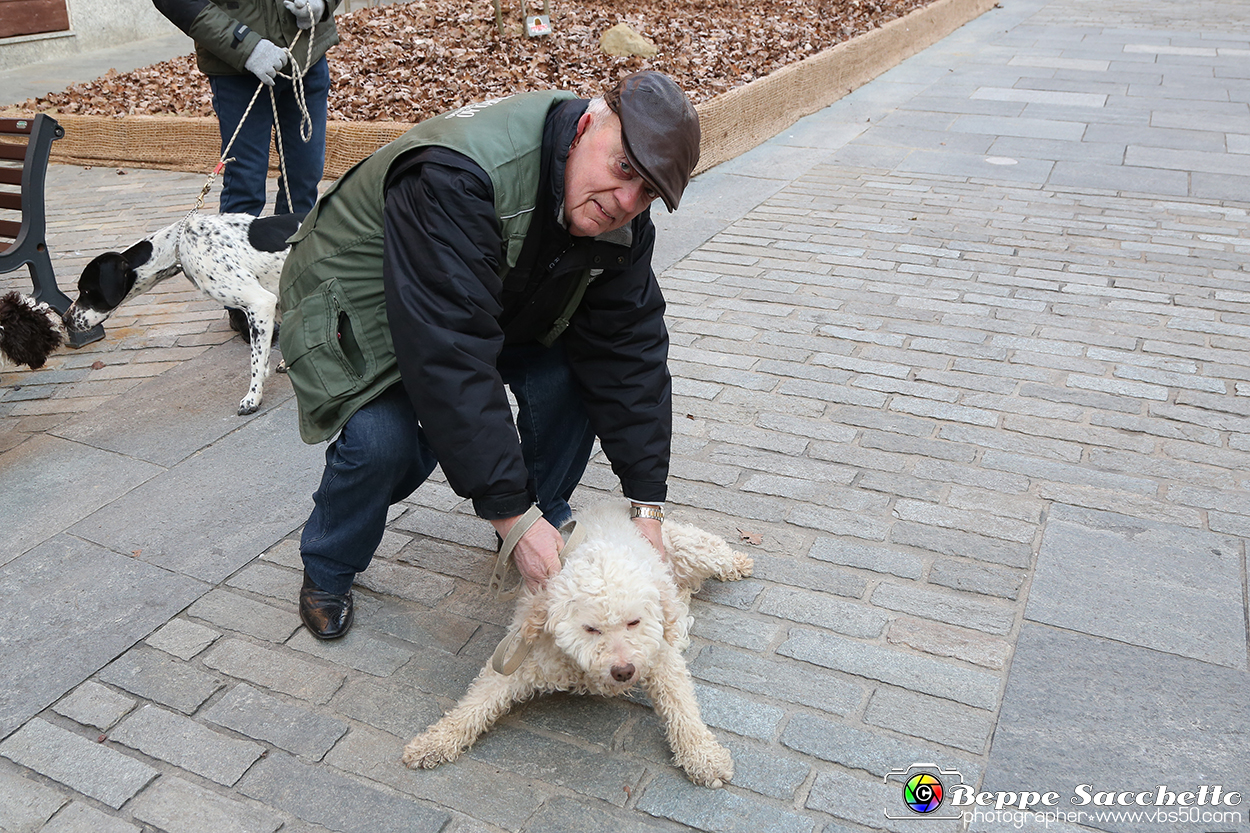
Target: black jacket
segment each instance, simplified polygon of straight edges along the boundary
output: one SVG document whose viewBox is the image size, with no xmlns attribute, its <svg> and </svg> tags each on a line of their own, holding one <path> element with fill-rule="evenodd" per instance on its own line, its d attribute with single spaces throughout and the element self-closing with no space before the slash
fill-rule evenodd
<svg viewBox="0 0 1250 833">
<path fill-rule="evenodd" d="M 387 183 L 383 269 L 388 317 L 403 383 L 452 488 L 473 500 L 476 512 L 487 520 L 521 514 L 534 502 L 504 387 L 495 365 L 504 345 L 534 342 L 562 312 L 574 285 L 587 268 L 600 268 L 558 343 L 566 352 L 594 430 L 627 496 L 637 500 L 664 501 L 671 445 L 671 381 L 667 367 L 668 340 L 662 295 L 650 265 L 655 231 L 647 210 L 619 233 L 627 245 L 570 236 L 558 220 L 563 202 L 564 162 L 586 100 L 571 100 L 551 108 L 544 134 L 541 181 L 548 184 L 516 265 L 501 282 L 497 274 L 502 245 L 487 173 L 463 155 L 441 148 L 426 148 L 397 159 Z"/>
</svg>

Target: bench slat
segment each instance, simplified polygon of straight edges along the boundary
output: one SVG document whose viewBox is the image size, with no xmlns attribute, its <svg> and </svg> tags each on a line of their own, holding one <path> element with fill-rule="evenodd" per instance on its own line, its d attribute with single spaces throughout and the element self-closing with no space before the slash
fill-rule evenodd
<svg viewBox="0 0 1250 833">
<path fill-rule="evenodd" d="M 0 183 L 20 186 L 23 172 L 21 168 L 17 168 L 4 166 L 0 166 Z"/>
<path fill-rule="evenodd" d="M 15 241 L 21 229 L 21 223 L 0 220 L 0 238 L 7 238 Z"/>
<path fill-rule="evenodd" d="M 20 193 L 4 192 L 0 192 L 0 209 L 21 210 L 22 204 L 22 198 Z"/>
<path fill-rule="evenodd" d="M 26 153 L 26 145 L 22 145 L 9 143 L 0 143 L 0 158 L 9 159 L 19 161 L 24 161 Z"/>
<path fill-rule="evenodd" d="M 0 118 L 0 134 L 17 135 L 30 135 L 33 128 L 34 118 L 13 119 L 15 118 Z"/>
</svg>

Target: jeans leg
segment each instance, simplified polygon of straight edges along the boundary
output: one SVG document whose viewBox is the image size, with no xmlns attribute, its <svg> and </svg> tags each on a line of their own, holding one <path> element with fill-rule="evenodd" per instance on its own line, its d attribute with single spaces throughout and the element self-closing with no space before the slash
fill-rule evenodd
<svg viewBox="0 0 1250 833">
<path fill-rule="evenodd" d="M 320 486 L 314 494 L 314 508 L 303 530 L 300 547 L 306 571 L 319 588 L 330 593 L 347 593 L 355 574 L 366 569 L 384 533 L 388 507 L 411 494 L 435 468 L 437 461 L 420 428 L 403 386 L 398 384 L 354 414 L 326 450 L 326 464 Z"/>
<path fill-rule="evenodd" d="M 562 346 L 558 343 L 551 348 L 529 345 L 505 347 L 500 359 L 500 371 L 518 403 L 517 427 L 521 438 L 524 461 L 530 474 L 530 486 L 546 519 L 557 528 L 569 520 L 572 514 L 568 502 L 587 466 L 595 437 Z"/>
<path fill-rule="evenodd" d="M 287 200 L 287 190 L 280 172 L 274 214 L 309 211 L 317 199 L 318 187 L 324 171 L 326 140 L 327 101 L 330 79 L 327 60 L 323 57 L 308 70 L 303 81 L 305 100 L 311 122 L 312 132 L 310 140 L 306 143 L 302 140 L 301 131 L 302 116 L 292 83 L 286 79 L 279 79 L 276 88 L 282 153 L 285 157 L 285 166 L 290 188 L 290 205 Z"/>
<path fill-rule="evenodd" d="M 243 75 L 209 76 L 214 108 L 218 117 L 223 153 L 230 144 L 228 156 L 234 159 L 224 169 L 219 207 L 220 213 L 244 213 L 260 216 L 266 204 L 266 181 L 272 130 L 272 112 L 267 91 L 262 89 L 249 113 L 247 109 L 260 82 L 248 72 Z M 248 116 L 236 138 L 235 132 L 246 111 Z"/>
</svg>

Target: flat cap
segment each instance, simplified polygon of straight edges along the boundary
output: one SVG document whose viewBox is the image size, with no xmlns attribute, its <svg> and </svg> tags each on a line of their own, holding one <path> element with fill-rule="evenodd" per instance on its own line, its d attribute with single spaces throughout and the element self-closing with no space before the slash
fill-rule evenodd
<svg viewBox="0 0 1250 833">
<path fill-rule="evenodd" d="M 657 71 L 641 71 L 627 76 L 603 97 L 620 119 L 624 151 L 630 163 L 658 192 L 670 212 L 677 208 L 682 194 L 699 159 L 700 133 L 698 114 L 686 95 L 671 78 Z"/>
</svg>

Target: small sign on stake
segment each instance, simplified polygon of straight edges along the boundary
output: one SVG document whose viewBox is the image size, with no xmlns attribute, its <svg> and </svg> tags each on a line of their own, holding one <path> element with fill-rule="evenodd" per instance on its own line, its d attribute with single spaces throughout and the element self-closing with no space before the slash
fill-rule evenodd
<svg viewBox="0 0 1250 833">
<path fill-rule="evenodd" d="M 527 16 L 525 20 L 526 30 L 526 34 L 530 37 L 536 37 L 548 35 L 552 33 L 549 17 L 546 13 L 541 15 L 533 15 Z"/>
</svg>

